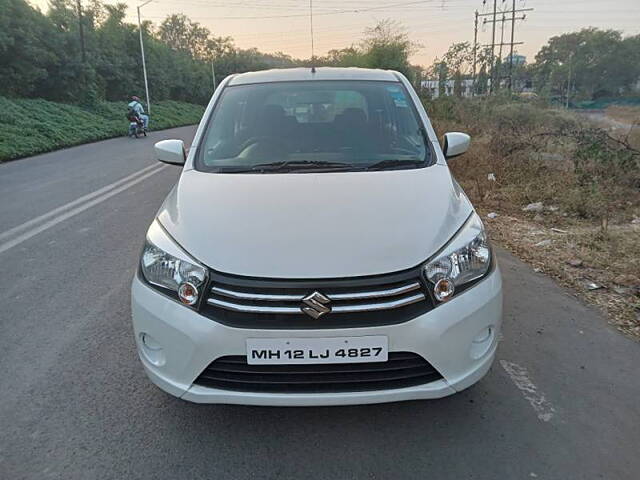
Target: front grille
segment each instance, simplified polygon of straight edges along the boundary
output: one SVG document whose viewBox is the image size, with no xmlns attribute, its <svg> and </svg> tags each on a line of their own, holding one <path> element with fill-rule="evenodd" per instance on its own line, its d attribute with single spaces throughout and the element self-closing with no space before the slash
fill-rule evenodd
<svg viewBox="0 0 640 480">
<path fill-rule="evenodd" d="M 423 358 L 417 354 L 406 352 L 390 352 L 387 362 L 339 364 L 260 365 L 247 365 L 246 356 L 225 356 L 214 361 L 201 373 L 194 383 L 201 386 L 234 391 L 272 393 L 330 393 L 396 389 L 429 383 L 443 378 L 439 372 Z"/>
<path fill-rule="evenodd" d="M 224 324 L 242 328 L 304 328 L 313 329 L 362 327 L 395 324 L 410 320 L 432 309 L 432 303 L 421 282 L 418 271 L 408 271 L 395 274 L 367 277 L 339 279 L 301 280 L 257 279 L 212 273 L 207 297 L 203 303 L 202 313 Z M 303 300 L 315 292 L 319 292 L 322 306 L 310 307 Z M 322 310 L 322 315 L 317 319 L 302 310 Z"/>
</svg>

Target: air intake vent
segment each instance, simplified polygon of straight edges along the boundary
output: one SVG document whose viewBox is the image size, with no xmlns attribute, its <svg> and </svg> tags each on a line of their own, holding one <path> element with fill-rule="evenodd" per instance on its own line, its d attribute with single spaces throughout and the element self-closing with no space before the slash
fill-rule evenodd
<svg viewBox="0 0 640 480">
<path fill-rule="evenodd" d="M 228 356 L 219 358 L 210 364 L 200 375 L 194 383 L 201 386 L 220 389 L 249 392 L 276 393 L 328 393 L 396 389 L 429 383 L 441 379 L 441 374 L 423 358 L 417 354 L 406 352 L 391 352 L 387 362 L 340 364 L 270 365 L 247 365 L 246 356 Z"/>
</svg>

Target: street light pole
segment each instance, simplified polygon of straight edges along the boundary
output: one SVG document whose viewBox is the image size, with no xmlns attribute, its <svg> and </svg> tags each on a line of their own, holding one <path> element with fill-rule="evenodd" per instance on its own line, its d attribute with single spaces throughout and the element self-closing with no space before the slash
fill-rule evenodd
<svg viewBox="0 0 640 480">
<path fill-rule="evenodd" d="M 211 63 L 212 80 L 213 84 L 213 89 L 214 93 L 216 89 L 216 83 L 215 72 L 214 65 L 214 61 L 212 58 Z"/>
<path fill-rule="evenodd" d="M 566 100 L 566 109 L 569 109 L 570 101 L 571 78 L 572 58 L 572 52 L 569 56 L 568 67 L 567 89 Z"/>
<path fill-rule="evenodd" d="M 146 65 L 143 38 L 142 30 L 140 9 L 144 6 L 153 0 L 148 0 L 137 7 L 138 22 L 139 28 L 139 36 L 141 52 L 143 69 L 145 87 L 145 91 L 147 107 L 148 114 L 152 113 L 151 112 L 148 84 Z"/>
</svg>

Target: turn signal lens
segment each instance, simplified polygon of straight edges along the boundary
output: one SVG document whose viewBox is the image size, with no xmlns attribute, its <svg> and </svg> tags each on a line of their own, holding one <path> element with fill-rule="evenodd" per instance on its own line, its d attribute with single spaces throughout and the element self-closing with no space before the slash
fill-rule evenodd
<svg viewBox="0 0 640 480">
<path fill-rule="evenodd" d="M 442 278 L 435 283 L 434 290 L 434 295 L 438 301 L 443 302 L 449 300 L 452 296 L 454 294 L 455 288 L 453 281 L 447 278 Z"/>
<path fill-rule="evenodd" d="M 185 282 L 179 285 L 178 292 L 178 296 L 181 302 L 187 305 L 191 306 L 196 304 L 198 300 L 199 293 L 197 288 L 192 284 L 188 282 Z"/>
</svg>

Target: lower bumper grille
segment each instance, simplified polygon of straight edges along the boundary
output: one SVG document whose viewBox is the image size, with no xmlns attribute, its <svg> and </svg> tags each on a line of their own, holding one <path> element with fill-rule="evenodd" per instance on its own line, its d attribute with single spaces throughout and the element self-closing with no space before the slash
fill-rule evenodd
<svg viewBox="0 0 640 480">
<path fill-rule="evenodd" d="M 246 356 L 228 356 L 219 358 L 210 364 L 200 375 L 194 383 L 201 386 L 236 391 L 270 393 L 331 393 L 397 389 L 429 383 L 443 378 L 439 372 L 423 358 L 417 354 L 406 352 L 391 352 L 387 362 L 338 364 L 278 365 L 247 365 Z"/>
</svg>

